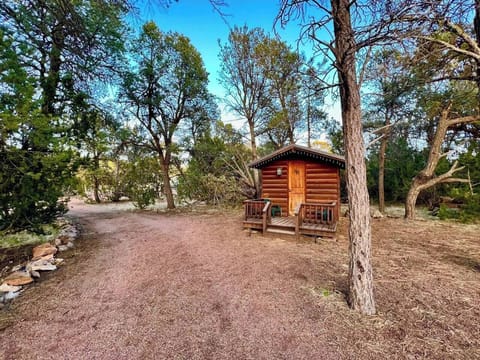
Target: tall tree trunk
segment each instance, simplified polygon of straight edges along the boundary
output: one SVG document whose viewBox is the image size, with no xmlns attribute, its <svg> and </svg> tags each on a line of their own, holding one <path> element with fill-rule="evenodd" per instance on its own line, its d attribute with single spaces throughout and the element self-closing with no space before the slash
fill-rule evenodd
<svg viewBox="0 0 480 360">
<path fill-rule="evenodd" d="M 478 46 L 480 47 L 480 0 L 475 0 L 475 7 L 474 28 L 475 39 L 476 41 Z M 476 61 L 476 77 L 477 93 L 478 105 L 480 108 L 480 61 L 478 58 Z"/>
<path fill-rule="evenodd" d="M 254 161 L 258 158 L 256 142 L 256 137 L 254 123 L 252 119 L 248 119 L 249 128 L 250 136 L 250 140 L 252 155 L 252 161 Z M 255 192 L 256 192 L 255 197 L 259 197 L 261 193 L 259 174 L 258 170 L 257 169 L 253 169 Z"/>
<path fill-rule="evenodd" d="M 60 71 L 62 64 L 62 54 L 65 43 L 65 38 L 63 24 L 61 21 L 52 30 L 52 48 L 49 54 L 49 68 L 48 73 L 42 85 L 43 94 L 42 107 L 42 113 L 48 115 L 54 114 L 55 110 L 55 102 L 56 94 L 60 79 Z"/>
<path fill-rule="evenodd" d="M 307 102 L 307 145 L 310 149 L 311 145 L 311 107 L 310 98 L 308 95 Z"/>
<path fill-rule="evenodd" d="M 96 173 L 98 172 L 100 166 L 99 165 L 99 160 L 98 156 L 95 156 L 94 159 L 94 168 L 93 183 L 94 187 L 93 189 L 94 195 L 94 199 L 96 203 L 100 203 L 101 201 L 99 194 L 99 189 L 100 183 L 98 177 Z"/>
<path fill-rule="evenodd" d="M 384 188 L 385 166 L 385 154 L 388 140 L 384 137 L 381 141 L 379 153 L 379 163 L 378 186 L 379 208 L 380 213 L 385 213 L 385 192 Z"/>
<path fill-rule="evenodd" d="M 349 230 L 349 253 L 350 257 L 349 272 L 349 303 L 352 308 L 364 314 L 372 315 L 376 312 L 373 290 L 373 274 L 371 260 L 371 234 L 369 200 L 366 177 L 365 150 L 362 133 L 360 98 L 359 86 L 356 77 L 356 66 L 355 59 L 356 45 L 349 11 L 351 0 L 331 0 L 333 18 L 334 22 L 336 67 L 339 75 L 340 85 L 340 92 L 346 161 L 346 178 L 350 217 Z"/>
<path fill-rule="evenodd" d="M 97 176 L 95 175 L 93 176 L 94 184 L 94 190 L 93 188 L 94 194 L 94 199 L 96 203 L 100 203 L 101 201 L 99 194 L 99 181 Z"/>
<path fill-rule="evenodd" d="M 379 207 L 379 211 L 384 214 L 385 211 L 385 191 L 384 187 L 385 169 L 385 164 L 386 152 L 389 135 L 389 130 L 388 125 L 390 125 L 390 120 L 387 114 L 385 121 L 385 125 L 386 127 L 382 135 L 383 136 L 381 140 L 379 152 L 379 164 L 378 185 Z"/>
<path fill-rule="evenodd" d="M 164 186 L 164 192 L 166 197 L 167 203 L 167 209 L 174 209 L 175 207 L 174 199 L 170 181 L 169 170 L 169 158 L 170 158 L 169 154 L 164 155 L 162 151 L 159 154 L 159 160 L 162 172 L 162 178 Z"/>
</svg>

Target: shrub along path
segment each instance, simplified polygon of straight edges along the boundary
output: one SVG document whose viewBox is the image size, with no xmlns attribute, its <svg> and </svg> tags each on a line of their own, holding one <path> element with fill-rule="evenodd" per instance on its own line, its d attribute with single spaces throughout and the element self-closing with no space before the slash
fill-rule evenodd
<svg viewBox="0 0 480 360">
<path fill-rule="evenodd" d="M 0 332 L 0 358 L 10 359 L 206 359 L 278 359 L 333 359 L 434 358 L 466 359 L 480 357 L 480 254 L 479 227 L 424 221 L 407 223 L 402 219 L 379 219 L 373 221 L 375 284 L 378 316 L 361 317 L 347 308 L 343 294 L 346 290 L 347 261 L 346 219 L 342 219 L 338 241 L 300 241 L 255 235 L 249 236 L 242 231 L 240 213 L 220 213 L 158 214 L 126 211 L 103 205 L 86 205 L 76 201 L 70 213 L 81 225 L 83 234 L 62 268 L 26 291 L 4 313 L 12 318 L 11 325 Z"/>
</svg>

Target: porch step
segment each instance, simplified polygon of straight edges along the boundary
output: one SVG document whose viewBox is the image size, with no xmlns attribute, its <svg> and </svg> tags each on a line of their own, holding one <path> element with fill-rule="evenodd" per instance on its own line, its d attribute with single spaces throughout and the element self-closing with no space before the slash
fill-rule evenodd
<svg viewBox="0 0 480 360">
<path fill-rule="evenodd" d="M 286 234 L 291 235 L 295 235 L 295 231 L 288 230 L 277 228 L 267 227 L 266 231 L 270 233 Z"/>
</svg>

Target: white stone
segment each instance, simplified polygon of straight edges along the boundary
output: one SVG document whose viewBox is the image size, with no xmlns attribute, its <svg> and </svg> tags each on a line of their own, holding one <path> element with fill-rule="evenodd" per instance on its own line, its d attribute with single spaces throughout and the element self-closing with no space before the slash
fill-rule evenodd
<svg viewBox="0 0 480 360">
<path fill-rule="evenodd" d="M 376 219 L 383 218 L 384 216 L 379 210 L 375 210 L 372 215 L 372 217 Z"/>
<path fill-rule="evenodd" d="M 39 262 L 41 263 L 34 263 L 30 264 L 30 268 L 29 269 L 32 274 L 32 272 L 43 271 L 52 271 L 57 269 L 56 265 L 49 263 L 45 262 L 43 263 Z"/>
<path fill-rule="evenodd" d="M 55 258 L 54 261 L 54 265 L 57 265 L 58 266 L 64 263 L 64 259 L 62 258 Z"/>
<path fill-rule="evenodd" d="M 0 284 L 0 292 L 16 292 L 22 289 L 22 287 L 20 286 L 15 286 L 9 285 L 5 283 L 4 282 L 1 286 Z"/>
<path fill-rule="evenodd" d="M 59 247 L 58 245 L 58 250 L 61 252 L 65 251 L 69 249 L 66 245 L 60 245 Z"/>
<path fill-rule="evenodd" d="M 38 271 L 51 271 L 56 270 L 56 266 L 53 264 L 54 260 L 53 258 L 49 258 L 45 259 L 41 259 L 34 261 L 31 262 L 27 264 L 27 269 L 30 273 Z M 34 276 L 33 273 L 32 276 Z"/>
<path fill-rule="evenodd" d="M 9 301 L 15 298 L 19 295 L 19 292 L 7 292 L 9 293 L 5 293 L 4 298 L 7 301 Z"/>
</svg>

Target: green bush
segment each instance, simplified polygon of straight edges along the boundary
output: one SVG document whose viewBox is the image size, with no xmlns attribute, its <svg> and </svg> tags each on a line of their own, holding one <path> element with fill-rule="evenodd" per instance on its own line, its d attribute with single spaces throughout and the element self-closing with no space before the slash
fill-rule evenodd
<svg viewBox="0 0 480 360">
<path fill-rule="evenodd" d="M 459 217 L 459 212 L 457 209 L 453 209 L 449 208 L 444 204 L 441 204 L 440 207 L 438 214 L 438 216 L 441 220 L 452 219 L 458 219 Z"/>
<path fill-rule="evenodd" d="M 480 218 L 480 195 L 471 195 L 463 199 L 464 202 L 459 209 L 454 209 L 448 208 L 445 204 L 441 204 L 439 209 L 438 216 L 441 220 L 452 219 L 456 219 L 464 223 L 470 223 L 478 221 Z"/>
<path fill-rule="evenodd" d="M 475 194 L 477 195 L 472 195 L 466 198 L 466 203 L 462 206 L 459 217 L 459 220 L 464 223 L 471 223 L 480 220 L 480 194 Z"/>
<path fill-rule="evenodd" d="M 129 196 L 134 206 L 139 209 L 144 209 L 151 205 L 155 204 L 156 194 L 155 190 L 151 188 L 147 187 L 142 187 L 137 187 L 129 189 Z"/>
<path fill-rule="evenodd" d="M 66 200 L 60 200 L 72 179 L 72 155 L 67 153 L 55 153 L 45 154 L 14 149 L 0 153 L 0 209 L 0 230 L 16 230 L 27 229 L 40 232 L 40 225 L 52 222 L 57 216 L 67 211 Z"/>
</svg>

